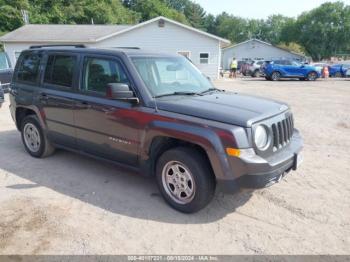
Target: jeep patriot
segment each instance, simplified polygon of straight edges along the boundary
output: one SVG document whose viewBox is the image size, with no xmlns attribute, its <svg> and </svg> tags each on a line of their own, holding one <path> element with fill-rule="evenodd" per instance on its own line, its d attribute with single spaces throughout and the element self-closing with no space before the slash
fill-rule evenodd
<svg viewBox="0 0 350 262">
<path fill-rule="evenodd" d="M 219 90 L 189 61 L 182 56 L 146 52 L 132 49 L 94 49 L 81 46 L 34 46 L 22 52 L 16 65 L 10 93 L 10 106 L 11 114 L 21 135 L 25 149 L 33 157 L 42 158 L 51 155 L 55 149 L 65 149 L 112 162 L 156 179 L 160 192 L 168 204 L 181 212 L 192 213 L 204 208 L 211 200 L 215 191 L 234 192 L 240 187 L 257 188 L 265 187 L 279 181 L 288 172 L 297 168 L 301 161 L 302 140 L 294 125 L 293 115 L 288 105 L 276 101 Z"/>
</svg>

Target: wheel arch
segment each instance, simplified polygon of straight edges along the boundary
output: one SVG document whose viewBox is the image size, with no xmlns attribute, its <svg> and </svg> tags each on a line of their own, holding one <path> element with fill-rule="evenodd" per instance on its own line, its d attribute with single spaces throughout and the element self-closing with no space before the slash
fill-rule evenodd
<svg viewBox="0 0 350 262">
<path fill-rule="evenodd" d="M 36 112 L 33 109 L 25 107 L 17 107 L 15 113 L 15 123 L 18 130 L 20 130 L 21 126 L 21 124 L 24 118 L 29 115 L 33 115 L 38 116 Z"/>
<path fill-rule="evenodd" d="M 153 139 L 149 149 L 149 155 L 151 163 L 151 170 L 153 174 L 154 172 L 156 163 L 160 156 L 165 152 L 171 149 L 179 147 L 184 147 L 191 148 L 195 150 L 199 153 L 207 160 L 210 165 L 211 170 L 214 175 L 214 172 L 208 155 L 204 147 L 195 143 L 191 142 L 185 140 L 172 137 L 161 136 L 157 136 L 153 138 Z"/>
<path fill-rule="evenodd" d="M 188 128 L 180 127 L 176 124 L 173 124 L 170 128 L 169 123 L 162 123 L 168 126 L 166 129 L 158 127 L 152 130 L 148 130 L 144 137 L 143 142 L 140 147 L 140 159 L 142 170 L 147 171 L 147 175 L 150 176 L 155 173 L 155 164 L 160 155 L 169 149 L 182 146 L 193 148 L 203 155 L 208 161 L 216 178 L 221 178 L 226 177 L 230 169 L 228 165 L 227 157 L 224 151 L 224 149 L 219 137 L 214 132 L 214 131 L 199 127 L 193 128 L 195 127 Z"/>
</svg>

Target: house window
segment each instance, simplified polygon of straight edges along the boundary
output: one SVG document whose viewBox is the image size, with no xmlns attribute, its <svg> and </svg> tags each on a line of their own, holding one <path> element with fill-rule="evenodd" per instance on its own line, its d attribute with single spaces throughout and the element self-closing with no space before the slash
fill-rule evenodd
<svg viewBox="0 0 350 262">
<path fill-rule="evenodd" d="M 209 53 L 200 53 L 200 64 L 209 64 Z"/>
<path fill-rule="evenodd" d="M 183 56 L 187 58 L 188 59 L 190 59 L 190 51 L 179 51 L 178 54 Z"/>
</svg>

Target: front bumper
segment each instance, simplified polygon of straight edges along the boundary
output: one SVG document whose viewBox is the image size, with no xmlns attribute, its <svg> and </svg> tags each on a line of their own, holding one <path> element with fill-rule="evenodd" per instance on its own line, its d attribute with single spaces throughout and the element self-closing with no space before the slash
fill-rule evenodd
<svg viewBox="0 0 350 262">
<path fill-rule="evenodd" d="M 278 182 L 289 172 L 297 169 L 298 160 L 297 156 L 300 154 L 303 147 L 303 141 L 298 131 L 296 129 L 290 143 L 280 151 L 269 157 L 263 159 L 259 157 L 249 159 L 245 159 L 233 157 L 230 157 L 229 161 L 233 175 L 231 179 L 219 179 L 217 182 L 217 186 L 220 191 L 229 192 L 234 192 L 239 188 L 261 188 L 270 186 Z"/>
</svg>

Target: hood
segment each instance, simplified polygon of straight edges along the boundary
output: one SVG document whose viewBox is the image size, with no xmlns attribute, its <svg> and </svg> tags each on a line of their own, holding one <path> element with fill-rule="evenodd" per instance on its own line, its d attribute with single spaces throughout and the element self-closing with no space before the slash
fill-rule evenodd
<svg viewBox="0 0 350 262">
<path fill-rule="evenodd" d="M 201 96 L 178 96 L 164 97 L 157 100 L 157 105 L 159 109 L 166 111 L 197 117 L 244 127 L 251 127 L 253 123 L 266 119 L 279 114 L 289 109 L 288 105 L 277 101 L 229 92 L 223 92 L 221 93 L 214 93 Z"/>
</svg>

